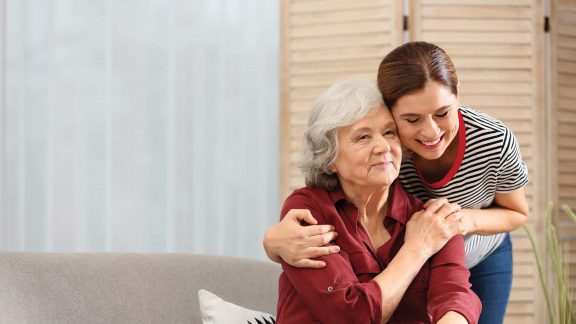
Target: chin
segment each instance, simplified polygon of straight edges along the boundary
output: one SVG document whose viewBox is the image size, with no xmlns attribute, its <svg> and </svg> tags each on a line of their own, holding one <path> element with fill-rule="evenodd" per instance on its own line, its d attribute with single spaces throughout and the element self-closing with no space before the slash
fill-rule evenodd
<svg viewBox="0 0 576 324">
<path fill-rule="evenodd" d="M 441 158 L 445 151 L 445 149 L 431 151 L 419 149 L 420 150 L 411 150 L 412 152 L 420 158 L 427 160 L 435 160 Z"/>
<path fill-rule="evenodd" d="M 427 154 L 418 154 L 420 157 L 426 160 L 436 160 L 440 158 L 441 158 L 443 152 L 437 153 L 432 153 L 427 152 Z"/>
<path fill-rule="evenodd" d="M 391 186 L 394 181 L 396 180 L 397 176 L 393 178 L 390 178 L 380 181 L 376 184 L 376 186 L 384 188 Z"/>
</svg>

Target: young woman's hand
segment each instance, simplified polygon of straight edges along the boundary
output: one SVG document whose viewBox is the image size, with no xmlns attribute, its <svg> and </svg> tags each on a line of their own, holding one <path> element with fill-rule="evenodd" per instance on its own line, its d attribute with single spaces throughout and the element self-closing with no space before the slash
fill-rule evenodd
<svg viewBox="0 0 576 324">
<path fill-rule="evenodd" d="M 315 225 L 317 222 L 308 209 L 293 209 L 288 212 L 282 221 L 268 229 L 265 234 L 263 243 L 266 253 L 270 259 L 276 262 L 280 262 L 280 259 L 295 267 L 308 268 L 322 268 L 326 266 L 325 262 L 312 259 L 317 257 L 336 253 L 340 250 L 337 245 L 325 245 L 336 238 L 337 234 L 332 225 Z M 303 222 L 313 225 L 304 226 L 300 224 Z"/>
</svg>

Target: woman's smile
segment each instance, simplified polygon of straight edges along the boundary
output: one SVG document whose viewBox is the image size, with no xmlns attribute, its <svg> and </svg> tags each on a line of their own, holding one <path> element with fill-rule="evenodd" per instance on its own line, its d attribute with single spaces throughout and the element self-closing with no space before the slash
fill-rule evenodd
<svg viewBox="0 0 576 324">
<path fill-rule="evenodd" d="M 380 169 L 385 169 L 393 165 L 393 159 L 386 159 L 388 160 L 380 161 L 372 165 L 373 168 Z"/>
<path fill-rule="evenodd" d="M 416 139 L 416 141 L 420 143 L 426 149 L 436 149 L 441 146 L 442 143 L 441 142 L 444 138 L 444 134 L 446 133 L 442 133 L 440 136 L 433 140 L 426 140 Z"/>
</svg>

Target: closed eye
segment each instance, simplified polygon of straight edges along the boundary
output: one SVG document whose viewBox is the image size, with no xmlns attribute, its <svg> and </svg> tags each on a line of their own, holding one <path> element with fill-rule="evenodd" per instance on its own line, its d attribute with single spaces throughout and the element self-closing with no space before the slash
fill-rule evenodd
<svg viewBox="0 0 576 324">
<path fill-rule="evenodd" d="M 443 118 L 447 116 L 449 112 L 447 111 L 441 114 L 435 115 L 438 116 L 436 117 Z"/>
<path fill-rule="evenodd" d="M 384 136 L 390 138 L 394 138 L 392 137 L 396 136 L 396 132 L 397 131 L 389 129 L 391 130 L 389 130 L 385 131 L 383 135 Z"/>
</svg>

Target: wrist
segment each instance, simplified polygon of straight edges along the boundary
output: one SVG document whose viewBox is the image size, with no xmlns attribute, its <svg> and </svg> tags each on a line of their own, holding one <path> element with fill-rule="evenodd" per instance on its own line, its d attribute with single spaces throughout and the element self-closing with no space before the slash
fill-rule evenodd
<svg viewBox="0 0 576 324">
<path fill-rule="evenodd" d="M 435 253 L 429 246 L 417 244 L 411 241 L 404 243 L 402 248 L 405 252 L 411 256 L 414 260 L 423 264 L 427 260 Z"/>
<path fill-rule="evenodd" d="M 469 224 L 468 225 L 468 229 L 467 227 L 466 232 L 468 234 L 477 234 L 480 230 L 480 223 L 473 210 L 467 210 L 466 213 L 468 215 L 469 221 L 465 223 Z"/>
</svg>

